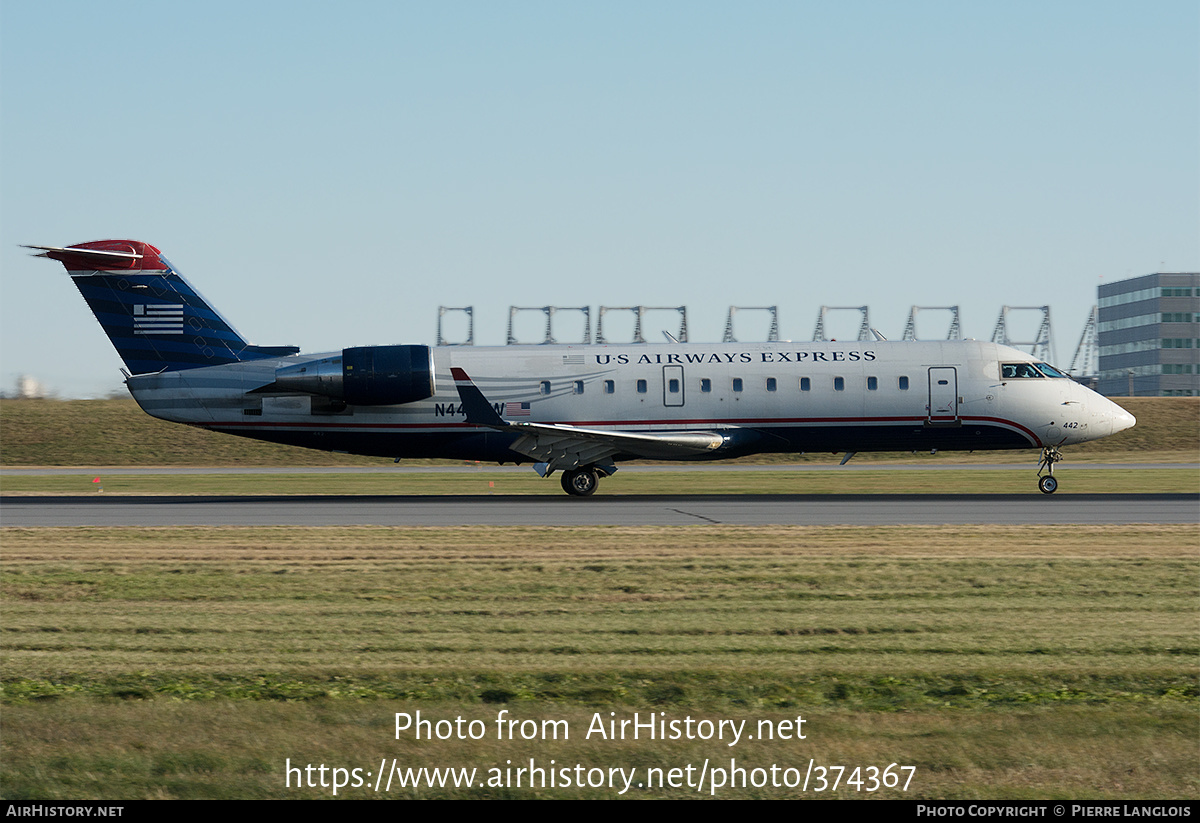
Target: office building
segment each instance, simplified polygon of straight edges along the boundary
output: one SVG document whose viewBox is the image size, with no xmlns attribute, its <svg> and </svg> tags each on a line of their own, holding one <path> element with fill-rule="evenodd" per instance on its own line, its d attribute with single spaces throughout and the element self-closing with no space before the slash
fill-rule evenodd
<svg viewBox="0 0 1200 823">
<path fill-rule="evenodd" d="M 1107 396 L 1200 396 L 1200 273 L 1156 273 L 1099 286 L 1097 341 L 1099 361 L 1099 392 Z"/>
</svg>

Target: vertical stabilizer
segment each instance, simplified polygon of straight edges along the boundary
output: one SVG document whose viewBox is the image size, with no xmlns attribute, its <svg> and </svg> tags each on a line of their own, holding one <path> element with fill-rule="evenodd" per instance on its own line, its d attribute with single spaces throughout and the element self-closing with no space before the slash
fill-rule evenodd
<svg viewBox="0 0 1200 823">
<path fill-rule="evenodd" d="M 40 256 L 61 261 L 132 375 L 202 367 L 297 353 L 296 347 L 260 347 L 250 345 L 168 262 L 156 248 L 144 242 L 128 240 L 103 240 L 66 247 L 26 246 L 41 251 Z"/>
</svg>

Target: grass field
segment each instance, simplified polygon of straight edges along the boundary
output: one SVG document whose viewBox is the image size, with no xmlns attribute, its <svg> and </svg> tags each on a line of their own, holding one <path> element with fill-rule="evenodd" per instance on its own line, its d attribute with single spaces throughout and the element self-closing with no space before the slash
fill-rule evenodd
<svg viewBox="0 0 1200 823">
<path fill-rule="evenodd" d="M 68 401 L 0 399 L 0 464 L 7 466 L 316 466 L 387 465 L 387 461 L 270 444 L 164 422 L 144 414 L 130 398 L 111 400 Z M 1072 463 L 1092 460 L 1140 462 L 1195 462 L 1200 454 L 1200 398 L 1114 398 L 1139 419 L 1136 427 L 1105 439 L 1070 448 L 1066 455 Z M 1036 450 L 1010 452 L 940 453 L 937 461 L 1013 462 L 1036 464 Z M 830 454 L 751 457 L 754 462 L 837 462 Z M 875 455 L 861 454 L 854 461 L 930 460 L 904 452 Z"/>
<path fill-rule="evenodd" d="M 491 769 L 529 763 L 647 769 L 726 768 L 837 766 L 915 766 L 908 793 L 842 785 L 837 796 L 1117 798 L 1200 797 L 1200 545 L 1194 526 L 858 528 L 854 527 L 698 528 L 320 528 L 4 529 L 0 604 L 3 629 L 4 798 L 256 797 L 330 796 L 331 789 L 286 787 L 284 762 L 378 770 L 382 759 L 413 766 Z M 584 737 L 594 719 L 631 719 L 634 712 L 663 718 L 777 724 L 804 717 L 804 740 L 604 740 Z M 530 789 L 526 787 L 343 789 L 338 797 L 616 797 L 616 788 Z M 479 720 L 486 733 L 478 741 L 396 739 L 394 714 L 419 711 L 429 720 Z M 497 740 L 499 712 L 518 719 L 564 721 L 570 739 Z M 719 797 L 829 796 L 769 785 L 720 788 Z M 697 797 L 694 787 L 634 789 L 623 796 Z"/>
<path fill-rule="evenodd" d="M 241 798 L 331 797 L 332 786 L 297 786 L 304 764 L 360 770 L 360 786 L 342 786 L 337 797 L 625 797 L 1200 798 L 1200 532 L 1196 526 L 966 527 L 376 528 L 0 529 L 0 794 L 4 799 Z M 387 465 L 382 461 L 273 446 L 155 421 L 129 401 L 0 401 L 3 466 L 118 466 L 66 476 L 5 476 L 5 493 L 189 494 L 562 494 L 530 472 L 352 475 L 129 475 L 120 466 L 256 466 Z M 658 493 L 703 485 L 703 493 L 1029 492 L 1037 459 L 1032 451 L 970 455 L 861 455 L 854 461 L 1023 462 L 1029 470 L 623 472 L 605 486 L 614 493 Z M 1200 399 L 1140 399 L 1127 401 L 1137 428 L 1069 452 L 1060 492 L 1197 491 L 1195 469 L 1093 471 L 1088 462 L 1196 462 L 1200 451 Z M 742 724 L 755 739 L 604 739 L 587 733 L 597 721 L 634 719 Z M 679 769 L 677 785 L 532 788 L 511 772 L 532 759 L 538 768 L 625 769 L 644 784 Z M 376 790 L 363 774 L 406 767 L 477 768 L 473 785 Z M 422 739 L 395 730 L 397 712 L 430 720 L 479 722 L 480 740 Z M 569 738 L 498 739 L 504 712 L 536 729 L 569 732 Z M 908 790 L 870 786 L 870 779 L 912 767 Z M 829 782 L 802 790 L 788 781 L 824 767 Z"/>
</svg>

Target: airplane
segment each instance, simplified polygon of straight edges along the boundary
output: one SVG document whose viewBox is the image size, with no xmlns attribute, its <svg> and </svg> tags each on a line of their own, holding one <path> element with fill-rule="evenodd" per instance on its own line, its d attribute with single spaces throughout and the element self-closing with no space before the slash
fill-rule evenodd
<svg viewBox="0 0 1200 823">
<path fill-rule="evenodd" d="M 25 246 L 62 263 L 125 363 L 125 384 L 142 409 L 154 417 L 235 435 L 322 450 L 394 458 L 438 458 L 532 465 L 543 478 L 559 472 L 566 493 L 586 498 L 627 459 L 709 461 L 754 454 L 822 452 L 844 453 L 843 465 L 858 452 L 1041 449 L 1037 487 L 1048 495 L 1058 488 L 1053 472 L 1063 447 L 1108 436 L 1136 425 L 1133 415 L 1049 365 L 1011 347 L 979 341 L 871 342 L 542 345 L 497 347 L 398 345 L 352 347 L 329 353 L 301 354 L 296 346 L 253 346 L 185 280 L 157 248 L 141 241 L 107 240 L 68 246 Z"/>
</svg>

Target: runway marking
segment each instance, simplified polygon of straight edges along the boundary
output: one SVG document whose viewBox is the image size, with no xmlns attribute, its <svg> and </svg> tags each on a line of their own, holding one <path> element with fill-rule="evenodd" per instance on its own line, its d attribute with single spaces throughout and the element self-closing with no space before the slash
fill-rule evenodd
<svg viewBox="0 0 1200 823">
<path fill-rule="evenodd" d="M 707 516 L 673 508 L 670 510 L 682 515 L 693 517 L 715 525 L 721 525 L 723 521 L 716 520 Z"/>
</svg>

